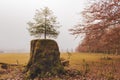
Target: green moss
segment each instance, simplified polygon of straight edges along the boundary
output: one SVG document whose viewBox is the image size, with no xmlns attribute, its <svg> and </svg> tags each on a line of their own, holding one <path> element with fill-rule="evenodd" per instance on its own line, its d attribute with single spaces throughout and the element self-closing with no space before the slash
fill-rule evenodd
<svg viewBox="0 0 120 80">
<path fill-rule="evenodd" d="M 31 55 L 29 63 L 28 62 L 29 66 L 28 68 L 29 76 L 30 78 L 34 78 L 38 76 L 41 77 L 45 77 L 54 75 L 58 75 L 64 72 L 64 68 L 61 63 L 60 60 L 60 55 L 59 48 L 57 44 L 54 40 L 46 39 L 40 39 L 42 40 L 37 39 L 36 40 L 32 40 L 31 43 L 31 50 L 30 54 L 31 52 L 30 56 Z"/>
</svg>

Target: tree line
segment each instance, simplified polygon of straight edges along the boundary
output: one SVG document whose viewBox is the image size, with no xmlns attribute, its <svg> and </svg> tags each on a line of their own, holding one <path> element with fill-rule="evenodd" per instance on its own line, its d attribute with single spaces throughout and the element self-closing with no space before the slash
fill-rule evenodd
<svg viewBox="0 0 120 80">
<path fill-rule="evenodd" d="M 94 2 L 86 8 L 85 9 L 82 13 L 82 15 L 84 18 L 83 22 L 79 24 L 78 24 L 72 29 L 69 30 L 73 32 L 72 33 L 73 35 L 77 35 L 84 34 L 85 36 L 81 44 L 80 43 L 76 49 L 76 51 L 81 52 L 88 52 L 105 53 L 116 53 L 116 54 L 120 53 L 120 1 L 118 0 L 98 0 L 100 1 L 96 0 L 96 1 L 94 0 Z"/>
</svg>

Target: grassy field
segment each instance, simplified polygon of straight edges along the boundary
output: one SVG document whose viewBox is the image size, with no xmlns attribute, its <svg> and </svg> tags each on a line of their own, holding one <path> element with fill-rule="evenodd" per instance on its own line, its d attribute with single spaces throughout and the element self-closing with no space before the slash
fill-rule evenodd
<svg viewBox="0 0 120 80">
<path fill-rule="evenodd" d="M 77 79 L 75 80 L 84 80 L 81 78 L 85 77 L 86 79 L 86 80 L 90 79 L 88 80 L 120 80 L 120 75 L 119 77 L 120 71 L 119 67 L 120 65 L 120 55 L 113 55 L 105 54 L 101 54 L 89 53 L 91 54 L 85 53 L 63 53 L 62 55 L 61 53 L 61 58 L 63 58 L 70 61 L 70 65 L 66 68 L 73 70 L 75 69 L 80 70 L 80 71 L 82 75 L 83 76 L 81 76 Z M 0 53 L 0 63 L 15 64 L 26 65 L 29 59 L 29 55 L 31 54 L 27 53 Z M 71 79 L 69 80 L 73 80 L 75 79 Z M 1 80 L 1 76 L 0 78 Z"/>
<path fill-rule="evenodd" d="M 71 54 L 66 53 L 62 53 L 61 56 L 62 57 L 66 59 L 70 58 L 69 59 L 72 64 L 75 64 L 79 62 L 82 62 L 84 58 L 87 62 L 92 61 L 97 61 L 101 58 L 107 56 L 111 56 L 113 58 L 119 58 L 120 56 L 107 55 L 103 54 L 95 54 L 81 53 L 71 53 L 73 54 L 69 53 Z M 0 62 L 4 63 L 15 64 L 18 62 L 20 64 L 26 64 L 27 63 L 29 59 L 29 55 L 31 54 L 27 53 L 0 53 Z"/>
<path fill-rule="evenodd" d="M 83 60 L 84 60 L 89 63 L 90 62 L 96 62 L 101 60 L 101 58 L 109 57 L 115 60 L 116 60 L 120 59 L 120 55 L 114 55 L 104 54 L 100 54 L 90 53 L 92 54 L 86 53 L 62 53 L 60 57 L 66 59 L 68 59 L 69 60 L 71 65 L 79 64 L 83 62 Z M 28 53 L 0 53 L 0 63 L 17 64 L 16 63 L 22 64 L 26 64 L 27 63 L 29 59 L 29 55 L 31 54 Z"/>
<path fill-rule="evenodd" d="M 29 54 L 27 53 L 0 53 L 0 63 L 4 63 L 13 64 L 18 64 L 16 63 L 22 64 L 26 64 L 28 62 L 29 58 Z"/>
</svg>

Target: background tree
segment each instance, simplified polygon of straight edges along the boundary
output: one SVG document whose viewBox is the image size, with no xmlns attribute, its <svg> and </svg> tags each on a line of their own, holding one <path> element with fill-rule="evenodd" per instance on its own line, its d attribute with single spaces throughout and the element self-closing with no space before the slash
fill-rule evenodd
<svg viewBox="0 0 120 80">
<path fill-rule="evenodd" d="M 84 17 L 83 23 L 81 23 L 77 25 L 72 29 L 69 30 L 72 31 L 73 36 L 74 35 L 85 34 L 85 37 L 82 44 L 81 44 L 77 47 L 78 49 L 76 50 L 80 50 L 82 49 L 87 50 L 87 52 L 89 51 L 94 52 L 92 51 L 99 52 L 111 52 L 111 49 L 116 48 L 117 52 L 118 50 L 118 48 L 116 47 L 114 47 L 120 45 L 118 41 L 120 40 L 118 37 L 119 37 L 119 33 L 117 32 L 115 35 L 114 33 L 117 27 L 118 30 L 120 23 L 120 1 L 118 0 L 94 0 L 94 2 L 86 8 L 85 9 L 82 13 L 83 19 Z M 113 43 L 115 38 L 116 40 L 117 38 L 117 44 L 115 43 Z M 116 38 L 112 37 L 114 36 L 118 36 Z M 109 38 L 110 33 L 111 35 Z M 112 40 L 113 42 L 109 41 Z M 81 49 L 79 49 L 80 47 Z M 84 48 L 81 48 L 82 47 Z M 113 51 L 114 53 L 114 50 Z"/>
<path fill-rule="evenodd" d="M 28 30 L 29 31 L 31 36 L 34 36 L 39 38 L 43 36 L 44 36 L 45 40 L 47 36 L 48 37 L 52 37 L 56 38 L 58 36 L 59 32 L 60 31 L 56 31 L 58 30 L 56 29 L 60 27 L 58 22 L 56 21 L 56 17 L 54 16 L 52 11 L 47 7 L 45 7 L 45 8 L 40 10 L 36 10 L 36 11 L 35 15 L 33 19 L 35 21 L 31 22 L 32 21 L 28 22 L 29 27 Z"/>
</svg>

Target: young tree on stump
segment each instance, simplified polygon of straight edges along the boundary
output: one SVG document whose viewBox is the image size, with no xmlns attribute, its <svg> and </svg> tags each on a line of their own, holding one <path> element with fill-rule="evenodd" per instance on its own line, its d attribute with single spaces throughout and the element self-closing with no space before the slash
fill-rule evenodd
<svg viewBox="0 0 120 80">
<path fill-rule="evenodd" d="M 53 76 L 61 74 L 65 73 L 64 72 L 64 68 L 62 64 L 61 65 L 60 57 L 60 53 L 58 45 L 56 41 L 50 39 L 46 39 L 46 37 L 55 37 L 55 38 L 57 37 L 59 33 L 56 29 L 59 27 L 57 21 L 56 23 L 56 18 L 53 14 L 51 10 L 48 10 L 50 9 L 46 7 L 43 9 L 40 10 L 42 11 L 37 10 L 37 12 L 34 18 L 35 22 L 30 22 L 28 23 L 29 27 L 28 29 L 31 35 L 36 37 L 40 37 L 39 38 L 43 36 L 44 34 L 44 39 L 39 39 L 33 40 L 31 41 L 30 58 L 25 70 L 25 72 L 27 75 L 27 79 L 30 80 L 28 79 L 33 79 L 37 77 L 46 77 Z"/>
<path fill-rule="evenodd" d="M 34 21 L 35 22 L 30 22 L 32 21 L 28 22 L 29 27 L 28 30 L 29 31 L 31 36 L 36 36 L 34 37 L 41 38 L 43 35 L 45 40 L 46 38 L 47 37 L 51 37 L 56 38 L 58 36 L 59 32 L 59 31 L 56 30 L 60 27 L 60 26 L 56 19 L 56 18 L 53 14 L 52 9 L 51 11 L 48 7 L 44 7 L 46 8 L 40 10 L 36 10 L 36 13 L 33 19 Z"/>
</svg>

